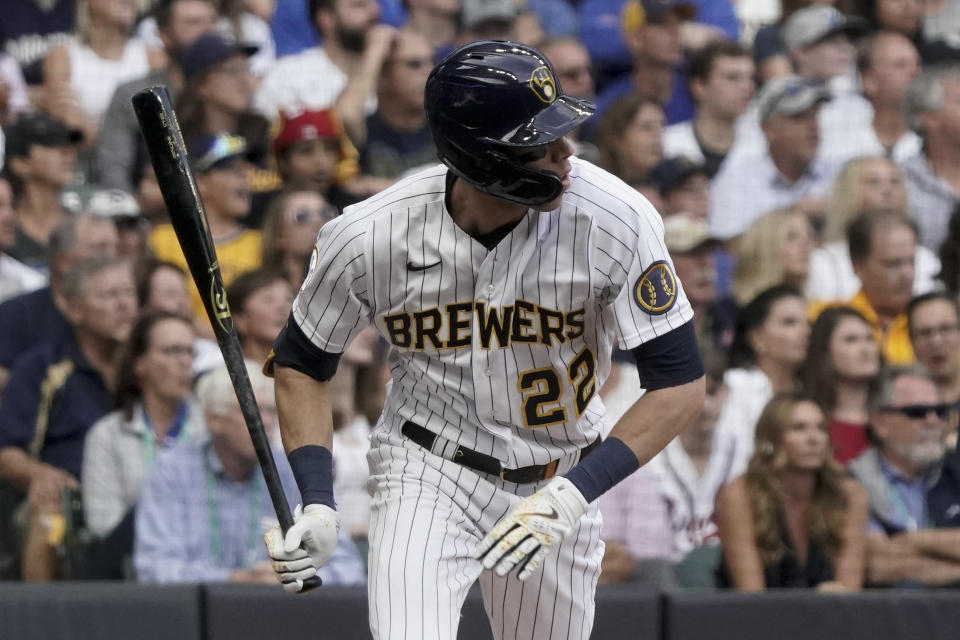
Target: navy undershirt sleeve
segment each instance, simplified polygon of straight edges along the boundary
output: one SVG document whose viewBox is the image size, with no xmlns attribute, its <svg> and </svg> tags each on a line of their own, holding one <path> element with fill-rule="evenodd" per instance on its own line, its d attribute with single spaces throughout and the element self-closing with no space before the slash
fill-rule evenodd
<svg viewBox="0 0 960 640">
<path fill-rule="evenodd" d="M 648 391 L 682 385 L 693 381 L 703 376 L 705 371 L 692 319 L 680 327 L 645 343 L 631 350 L 637 365 L 641 386 Z"/>
<path fill-rule="evenodd" d="M 273 352 L 264 367 L 266 373 L 272 376 L 274 364 L 294 369 L 319 381 L 327 381 L 331 379 L 336 371 L 341 354 L 327 352 L 314 345 L 301 330 L 291 314 L 283 329 L 274 342 Z"/>
</svg>

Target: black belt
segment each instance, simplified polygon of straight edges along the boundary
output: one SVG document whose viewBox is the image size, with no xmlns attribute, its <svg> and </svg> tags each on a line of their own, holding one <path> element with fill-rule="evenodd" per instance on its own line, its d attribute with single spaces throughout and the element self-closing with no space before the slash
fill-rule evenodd
<svg viewBox="0 0 960 640">
<path fill-rule="evenodd" d="M 528 466 L 516 469 L 503 469 L 498 458 L 458 446 L 453 461 L 469 468 L 499 477 L 505 481 L 517 484 L 524 484 L 536 482 L 554 477 L 558 467 L 559 460 L 555 460 L 545 464 Z M 431 450 L 437 437 L 434 433 L 414 423 L 407 421 L 402 425 L 401 433 L 425 449 Z M 581 460 L 587 455 L 602 441 L 598 438 L 580 451 Z"/>
</svg>

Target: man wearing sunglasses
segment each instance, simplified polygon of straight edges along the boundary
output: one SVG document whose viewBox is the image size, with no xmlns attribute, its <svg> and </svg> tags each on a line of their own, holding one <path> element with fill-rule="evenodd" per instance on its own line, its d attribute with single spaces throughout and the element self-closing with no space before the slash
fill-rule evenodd
<svg viewBox="0 0 960 640">
<path fill-rule="evenodd" d="M 876 443 L 850 463 L 850 471 L 866 488 L 869 496 L 871 515 L 867 554 L 867 583 L 875 585 L 893 586 L 922 585 L 939 586 L 960 583 L 960 469 L 955 453 L 947 457 L 943 437 L 952 406 L 943 402 L 934 381 L 922 368 L 890 369 L 883 374 L 871 402 L 871 429 Z"/>
<path fill-rule="evenodd" d="M 296 591 L 329 559 L 339 521 L 332 486 L 332 392 L 328 384 L 348 343 L 369 323 L 390 343 L 391 379 L 383 413 L 371 437 L 369 597 L 373 637 L 456 639 L 461 607 L 472 584 L 479 580 L 493 628 L 505 639 L 588 639 L 593 624 L 595 591 L 603 549 L 596 498 L 650 460 L 698 413 L 704 396 L 704 375 L 689 304 L 666 249 L 662 222 L 651 204 L 624 182 L 575 156 L 565 135 L 592 116 L 594 104 L 564 94 L 551 64 L 539 51 L 513 42 L 481 41 L 457 49 L 432 70 L 426 83 L 426 116 L 443 165 L 430 166 L 346 211 L 321 229 L 310 270 L 267 365 L 275 374 L 281 432 L 305 505 L 284 537 L 277 528 L 267 537 L 274 566 L 286 590 Z M 614 343 L 633 354 L 646 393 L 615 424 L 607 419 L 598 391 L 607 378 Z"/>
</svg>

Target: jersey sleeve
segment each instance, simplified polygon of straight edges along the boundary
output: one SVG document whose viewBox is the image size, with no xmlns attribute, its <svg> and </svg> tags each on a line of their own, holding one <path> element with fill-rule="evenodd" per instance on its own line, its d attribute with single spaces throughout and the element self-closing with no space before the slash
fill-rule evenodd
<svg viewBox="0 0 960 640">
<path fill-rule="evenodd" d="M 367 234 L 362 223 L 339 218 L 322 228 L 315 245 L 308 274 L 293 304 L 293 319 L 305 337 L 318 348 L 329 353 L 341 354 L 352 338 L 368 324 L 371 312 L 367 299 L 367 262 L 365 249 Z"/>
<path fill-rule="evenodd" d="M 682 326 L 693 318 L 693 313 L 665 245 L 662 219 L 651 205 L 638 195 L 634 217 L 620 216 L 618 222 L 622 227 L 598 234 L 598 244 L 595 252 L 595 272 L 607 280 L 602 284 L 611 299 L 611 310 L 620 348 L 630 350 Z"/>
</svg>

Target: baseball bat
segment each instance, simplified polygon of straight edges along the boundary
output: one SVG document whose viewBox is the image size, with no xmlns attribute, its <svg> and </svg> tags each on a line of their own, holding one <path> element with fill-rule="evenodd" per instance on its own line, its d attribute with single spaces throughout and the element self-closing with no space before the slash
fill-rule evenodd
<svg viewBox="0 0 960 640">
<path fill-rule="evenodd" d="M 181 131 L 166 88 L 161 86 L 144 89 L 133 96 L 132 103 L 173 227 L 212 326 L 237 396 L 278 521 L 284 533 L 293 525 L 293 518 L 286 500 L 246 367 L 239 340 L 234 327 L 223 284 L 222 277 L 206 216 L 189 163 Z M 301 593 L 320 585 L 319 576 L 306 580 Z"/>
</svg>

